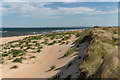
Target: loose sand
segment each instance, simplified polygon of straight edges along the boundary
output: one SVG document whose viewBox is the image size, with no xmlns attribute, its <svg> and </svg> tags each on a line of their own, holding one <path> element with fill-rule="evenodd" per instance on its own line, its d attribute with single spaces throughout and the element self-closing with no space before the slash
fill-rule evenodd
<svg viewBox="0 0 120 80">
<path fill-rule="evenodd" d="M 50 46 L 44 46 L 44 48 L 43 48 L 41 53 L 36 55 L 38 56 L 37 57 L 33 59 L 27 60 L 26 60 L 22 63 L 15 63 L 7 64 L 3 64 L 2 69 L 3 67 L 2 74 L 3 72 L 2 77 L 5 78 L 49 78 L 57 74 L 60 70 L 59 68 L 62 67 L 72 60 L 75 56 L 71 56 L 64 58 L 60 58 L 63 57 L 65 53 L 69 48 L 73 46 L 72 44 L 71 46 L 72 41 L 70 44 L 66 45 L 65 44 L 61 45 L 57 44 Z M 29 37 L 27 36 L 20 36 L 16 37 L 9 37 L 1 38 L 2 40 L 2 44 L 12 41 L 22 39 L 25 37 Z M 16 65 L 19 67 L 16 69 L 10 69 L 10 67 L 14 66 L 12 65 Z M 52 66 L 54 65 L 57 67 L 54 70 L 50 71 L 49 71 L 51 67 Z M 75 40 L 75 38 L 70 39 L 73 40 Z"/>
<path fill-rule="evenodd" d="M 73 72 L 69 72 L 70 70 L 68 71 L 69 70 L 60 69 L 66 65 L 78 56 L 82 55 L 81 56 L 83 57 L 84 52 L 86 47 L 86 43 L 81 45 L 80 50 L 79 48 L 79 52 L 82 53 L 78 55 L 74 55 L 77 53 L 73 53 L 71 56 L 65 57 L 63 58 L 64 55 L 67 51 L 68 50 L 73 46 L 72 41 L 76 40 L 75 36 L 74 38 L 73 36 L 70 40 L 70 42 L 67 46 L 66 44 L 60 45 L 56 43 L 56 44 L 50 46 L 44 45 L 44 47 L 40 53 L 38 54 L 37 54 L 36 58 L 24 60 L 22 63 L 9 63 L 4 64 L 1 66 L 0 67 L 2 67 L 2 77 L 5 78 L 50 78 L 55 75 L 59 74 L 59 72 L 63 71 L 63 70 L 67 72 L 63 72 L 65 73 L 62 77 L 65 75 L 65 77 L 68 73 L 72 73 Z M 22 39 L 29 36 L 19 36 L 17 37 L 8 37 L 0 38 L 2 40 L 2 44 L 3 44 L 16 40 L 18 40 Z M 15 65 L 19 66 L 18 67 L 17 69 L 10 69 L 10 68 Z M 56 66 L 54 70 L 49 71 L 51 67 L 52 66 L 54 65 Z M 74 65 L 73 68 L 69 68 L 71 69 L 75 69 Z M 78 58 L 77 60 L 79 61 Z M 36 36 L 35 34 L 34 36 Z M 84 58 L 80 58 L 82 59 Z M 77 63 L 76 65 L 78 65 Z"/>
<path fill-rule="evenodd" d="M 37 36 L 35 35 L 27 35 L 25 36 L 21 36 L 9 37 L 4 37 L 0 38 L 0 43 L 3 44 L 13 41 L 22 39 L 26 37 L 33 36 Z"/>
</svg>

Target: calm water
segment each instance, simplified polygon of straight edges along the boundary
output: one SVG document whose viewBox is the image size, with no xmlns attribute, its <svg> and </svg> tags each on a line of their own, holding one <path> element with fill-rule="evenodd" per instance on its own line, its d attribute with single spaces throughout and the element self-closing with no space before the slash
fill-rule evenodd
<svg viewBox="0 0 120 80">
<path fill-rule="evenodd" d="M 30 35 L 39 34 L 50 33 L 57 32 L 70 31 L 76 30 L 87 29 L 92 28 L 90 27 L 81 27 L 77 28 L 71 27 L 73 28 L 2 28 L 2 30 L 0 30 L 0 32 L 2 35 L 2 37 L 6 37 L 17 36 Z"/>
</svg>

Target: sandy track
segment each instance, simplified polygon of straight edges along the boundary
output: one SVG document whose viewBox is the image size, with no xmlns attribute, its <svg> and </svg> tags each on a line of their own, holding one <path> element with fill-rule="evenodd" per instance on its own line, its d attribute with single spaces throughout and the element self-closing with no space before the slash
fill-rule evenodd
<svg viewBox="0 0 120 80">
<path fill-rule="evenodd" d="M 42 51 L 35 59 L 26 61 L 24 63 L 20 64 L 18 64 L 18 67 L 20 68 L 16 69 L 9 69 L 7 68 L 13 65 L 6 65 L 6 67 L 3 67 L 3 77 L 6 78 L 47 78 L 51 77 L 59 72 L 59 70 L 48 71 L 52 65 L 55 65 L 56 67 L 56 69 L 61 67 L 65 65 L 74 58 L 72 57 L 63 58 L 59 59 L 59 58 L 63 56 L 65 53 L 70 47 L 70 45 L 61 45 L 61 46 L 57 44 L 55 45 L 47 47 L 49 46 L 45 46 L 44 50 L 42 50 Z"/>
</svg>

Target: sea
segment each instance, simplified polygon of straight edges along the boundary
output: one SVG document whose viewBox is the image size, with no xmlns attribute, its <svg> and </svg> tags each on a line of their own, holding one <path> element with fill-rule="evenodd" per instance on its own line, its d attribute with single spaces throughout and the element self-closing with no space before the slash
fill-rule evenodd
<svg viewBox="0 0 120 80">
<path fill-rule="evenodd" d="M 3 28 L 0 30 L 0 34 L 2 34 L 0 37 L 9 37 L 18 36 L 31 35 L 43 34 L 52 33 L 58 32 L 71 31 L 79 30 L 88 29 L 92 27 L 66 27 L 68 28 L 64 27 L 57 28 L 53 27 L 49 27 L 51 28 Z"/>
</svg>

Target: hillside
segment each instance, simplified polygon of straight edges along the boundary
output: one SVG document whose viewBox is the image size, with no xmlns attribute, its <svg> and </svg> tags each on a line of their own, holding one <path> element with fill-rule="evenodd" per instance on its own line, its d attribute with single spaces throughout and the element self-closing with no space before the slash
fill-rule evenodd
<svg viewBox="0 0 120 80">
<path fill-rule="evenodd" d="M 93 28 L 88 30 L 84 30 L 82 33 L 78 33 L 77 35 L 78 39 L 76 40 L 75 45 L 77 44 L 78 53 L 77 54 L 78 56 L 76 57 L 61 69 L 60 73 L 53 77 L 53 79 L 64 78 L 66 79 L 71 78 L 93 78 L 97 79 L 110 78 L 118 78 L 118 45 L 119 47 L 118 38 L 118 27 L 107 27 L 109 28 L 101 27 L 95 27 Z M 84 49 L 84 56 L 85 57 L 81 56 L 81 49 L 82 49 L 84 44 L 87 46 Z M 82 60 L 82 61 L 80 60 L 81 58 Z M 68 72 L 67 74 L 65 73 Z"/>
</svg>

